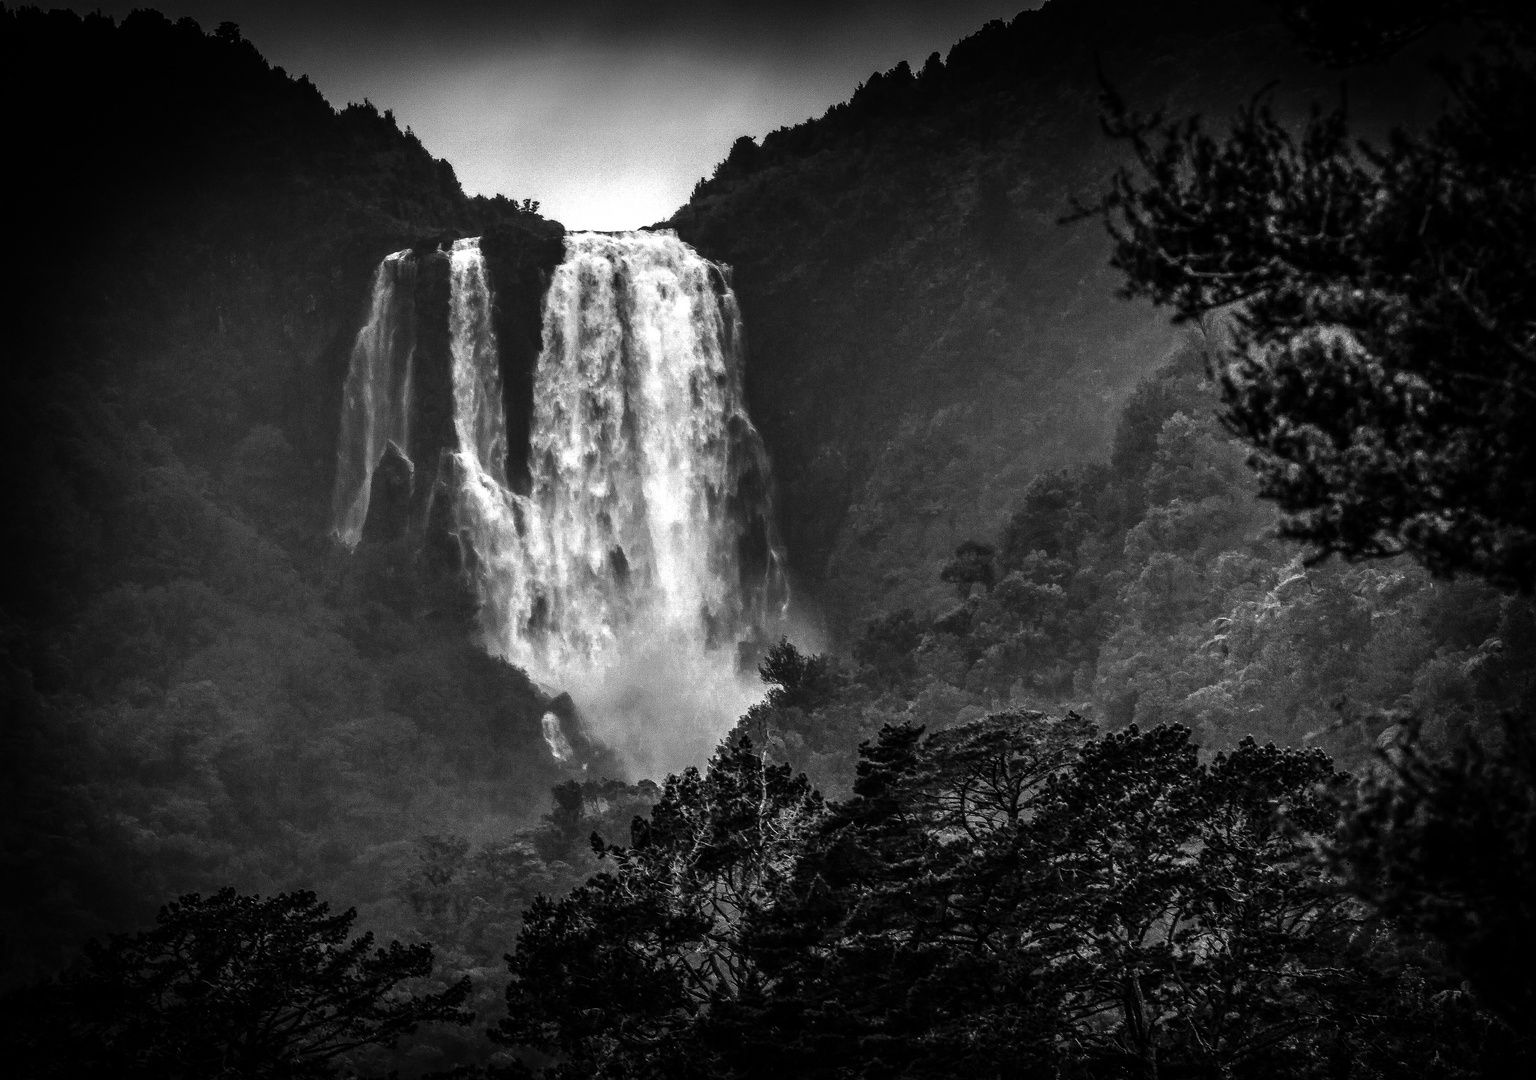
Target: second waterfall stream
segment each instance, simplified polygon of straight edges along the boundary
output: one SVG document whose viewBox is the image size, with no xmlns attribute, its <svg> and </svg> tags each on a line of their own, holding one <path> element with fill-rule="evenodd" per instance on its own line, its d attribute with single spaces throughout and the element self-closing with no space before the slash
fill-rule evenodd
<svg viewBox="0 0 1536 1080">
<path fill-rule="evenodd" d="M 651 775 L 702 761 L 762 687 L 740 669 L 740 643 L 781 620 L 787 599 L 781 550 L 774 539 L 766 453 L 744 407 L 741 318 L 725 273 L 668 232 L 570 235 L 543 302 L 542 347 L 533 375 L 525 492 L 509 483 L 507 418 L 490 279 L 478 239 L 459 240 L 449 253 L 449 335 L 454 435 L 454 519 L 479 603 L 480 630 L 486 647 L 548 686 L 571 691 L 590 733 L 620 753 L 637 773 Z M 390 343 L 388 362 L 399 368 L 399 341 L 370 323 L 354 352 L 352 382 L 368 360 L 363 339 Z M 409 402 L 375 404 L 380 426 L 398 427 Z M 375 296 L 374 317 L 400 305 Z M 338 508 L 355 508 L 358 499 L 338 489 Z M 374 285 L 407 279 L 395 270 Z M 366 454 L 383 441 L 373 433 Z M 370 428 L 354 417 L 349 429 Z"/>
</svg>

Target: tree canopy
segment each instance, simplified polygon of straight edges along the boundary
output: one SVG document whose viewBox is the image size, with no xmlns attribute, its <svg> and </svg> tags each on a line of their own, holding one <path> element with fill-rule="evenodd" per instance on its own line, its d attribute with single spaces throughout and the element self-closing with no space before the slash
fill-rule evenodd
<svg viewBox="0 0 1536 1080">
<path fill-rule="evenodd" d="M 1106 93 L 1105 127 L 1134 149 L 1135 164 L 1116 173 L 1108 193 L 1080 211 L 1106 218 L 1127 293 L 1171 306 L 1182 320 L 1229 311 L 1234 339 L 1220 370 L 1227 424 L 1251 446 L 1263 493 L 1282 509 L 1282 533 L 1310 544 L 1316 553 L 1357 558 L 1409 553 L 1438 574 L 1471 573 L 1526 593 L 1536 586 L 1536 298 L 1528 273 L 1536 243 L 1536 26 L 1527 4 L 1476 0 L 1325 4 L 1291 1 L 1280 5 L 1312 51 L 1337 63 L 1379 58 L 1448 21 L 1469 20 L 1481 36 L 1467 56 L 1437 63 L 1450 99 L 1444 115 L 1424 133 L 1394 132 L 1383 147 L 1352 140 L 1347 109 L 1317 110 L 1298 130 L 1276 116 L 1260 93 L 1222 138 L 1209 133 L 1199 119 L 1136 114 L 1111 91 Z"/>
<path fill-rule="evenodd" d="M 1244 743 L 1202 764 L 1185 728 L 1164 726 L 1097 737 L 1082 717 L 1013 712 L 934 732 L 891 724 L 862 746 L 853 798 L 827 805 L 743 742 L 721 749 L 706 776 L 674 777 L 649 819 L 636 819 L 630 848 L 604 847 L 618 865 L 563 900 L 536 903 L 509 960 L 508 1015 L 494 1037 L 544 1054 L 548 1077 L 1007 1077 L 1033 1072 L 1071 1077 L 1306 1076 L 1478 1075 L 1504 1029 L 1477 1009 L 1423 944 L 1402 937 L 1347 891 L 1310 853 L 1331 828 L 1348 781 L 1321 752 Z"/>
<path fill-rule="evenodd" d="M 1353 140 L 1345 106 L 1288 125 L 1259 94 L 1221 138 L 1208 133 L 1199 118 L 1139 114 L 1106 88 L 1104 126 L 1135 151 L 1100 200 L 1077 211 L 1106 219 L 1127 294 L 1170 306 L 1184 321 L 1224 312 L 1231 337 L 1211 367 L 1221 383 L 1226 426 L 1248 445 L 1262 494 L 1279 504 L 1281 534 L 1309 543 L 1315 557 L 1371 558 L 1407 553 L 1439 576 L 1469 575 L 1527 597 L 1536 587 L 1536 296 L 1531 277 L 1536 234 L 1536 9 L 1514 0 L 1278 1 L 1286 19 L 1314 55 L 1336 65 L 1379 60 L 1417 39 L 1457 23 L 1471 30 L 1441 39 L 1453 55 L 1432 62 L 1447 89 L 1446 111 L 1423 132 L 1394 131 L 1383 146 Z M 1406 740 L 1386 736 L 1386 767 L 1366 785 L 1336 850 L 1354 891 L 1444 943 L 1485 1004 L 1523 1023 L 1534 994 L 1527 926 L 1536 761 L 1530 751 L 1531 683 L 1520 677 L 1501 731 L 1479 731 L 1449 755 L 1429 752 L 1411 736 L 1444 716 L 1407 709 Z"/>
<path fill-rule="evenodd" d="M 460 1007 L 471 989 L 468 978 L 443 990 L 417 996 L 403 984 L 430 974 L 434 960 L 430 944 L 374 946 L 371 932 L 348 940 L 356 911 L 333 913 L 309 891 L 290 892 L 264 899 L 225 889 L 207 898 L 192 893 L 162 908 L 155 929 L 88 944 L 82 963 L 55 981 L 11 992 L 3 1002 L 13 1032 L 3 1042 L 8 1063 L 26 1076 L 198 1078 L 217 1077 L 329 1077 L 340 1057 L 368 1046 L 390 1046 L 423 1023 L 469 1024 L 473 1015 Z"/>
<path fill-rule="evenodd" d="M 697 1021 L 740 997 L 761 993 L 760 972 L 739 934 L 744 921 L 768 901 L 774 879 L 791 858 L 799 834 L 819 816 L 821 801 L 802 776 L 765 761 L 745 741 L 720 748 L 705 775 L 692 768 L 669 778 L 648 818 L 635 817 L 629 847 L 607 844 L 594 834 L 593 849 L 614 864 L 563 899 L 538 898 L 526 913 L 515 953 L 507 958 L 513 979 L 507 990 L 508 1015 L 491 1034 L 496 1041 L 559 1055 L 564 1062 L 552 1075 L 575 1077 L 608 1076 L 704 1077 L 719 1076 L 717 1055 L 695 1037 Z"/>
</svg>

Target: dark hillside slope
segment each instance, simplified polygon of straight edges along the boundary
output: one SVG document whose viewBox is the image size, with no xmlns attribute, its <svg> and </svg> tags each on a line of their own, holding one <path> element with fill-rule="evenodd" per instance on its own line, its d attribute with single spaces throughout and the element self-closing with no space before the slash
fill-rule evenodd
<svg viewBox="0 0 1536 1080">
<path fill-rule="evenodd" d="M 870 80 L 819 119 L 738 144 L 670 224 L 706 254 L 733 264 L 751 342 L 750 405 L 775 457 L 787 545 L 804 591 L 824 598 L 828 622 L 842 635 L 867 615 L 909 606 L 932 611 L 945 601 L 938 571 L 964 537 L 994 534 L 1037 473 L 1107 454 L 1116 405 L 1178 340 L 1161 314 L 1116 300 L 1107 239 L 1095 225 L 1061 226 L 1072 195 L 1092 196 L 1122 152 L 1100 132 L 1096 67 L 1137 107 L 1203 112 L 1219 123 L 1273 79 L 1277 106 L 1294 115 L 1311 99 L 1337 100 L 1338 76 L 1311 67 L 1261 3 L 1185 0 L 1151 6 L 1131 0 L 1052 0 L 1043 9 L 989 25 L 915 70 L 905 63 Z M 1366 131 L 1432 103 L 1433 88 L 1411 67 L 1351 74 L 1351 102 Z"/>
<path fill-rule="evenodd" d="M 339 380 L 318 365 L 336 365 L 335 345 L 348 346 L 374 265 L 384 253 L 427 237 L 466 235 L 502 225 L 558 237 L 560 230 L 507 200 L 466 199 L 448 162 L 432 158 L 416 137 L 366 102 L 334 110 L 312 84 L 270 66 L 231 23 L 207 35 L 190 19 L 174 24 L 153 12 L 137 11 L 118 25 L 103 17 L 13 8 L 0 16 L 0 43 L 12 159 L 13 200 L 26 211 L 12 227 L 13 243 L 39 258 L 9 263 L 10 299 L 26 314 L 16 356 L 28 374 L 70 372 L 132 392 L 131 406 L 173 434 L 179 449 L 216 461 L 252 422 L 282 425 L 315 467 L 332 452 Z"/>
<path fill-rule="evenodd" d="M 405 545 L 366 542 L 349 558 L 326 538 L 339 394 L 375 263 L 392 249 L 484 232 L 502 282 L 503 326 L 523 326 L 542 264 L 558 259 L 560 227 L 507 200 L 466 199 L 450 167 L 367 103 L 335 111 L 312 85 L 271 67 L 231 24 L 212 33 L 144 11 L 123 19 L 0 8 L 0 59 L 11 197 L 0 388 L 0 500 L 7 571 L 0 580 L 0 925 L 0 982 L 57 965 L 87 934 L 134 925 L 179 890 L 315 888 L 340 903 L 388 904 L 412 861 L 410 837 L 521 821 L 543 809 L 558 772 L 541 740 L 540 716 L 563 707 L 473 643 L 455 575 L 423 576 Z"/>
</svg>

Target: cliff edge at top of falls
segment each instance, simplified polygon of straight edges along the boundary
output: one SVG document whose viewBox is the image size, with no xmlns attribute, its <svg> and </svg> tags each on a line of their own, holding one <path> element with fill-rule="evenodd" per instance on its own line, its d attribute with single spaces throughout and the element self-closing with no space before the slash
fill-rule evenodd
<svg viewBox="0 0 1536 1080">
<path fill-rule="evenodd" d="M 738 143 L 668 223 L 706 256 L 732 264 L 748 338 L 747 403 L 773 457 L 781 527 L 800 598 L 817 599 L 834 638 L 846 641 L 869 615 L 906 607 L 934 611 L 948 602 L 938 572 L 962 539 L 995 535 L 1036 474 L 1107 456 L 1117 406 L 1180 339 L 1162 313 L 1117 299 L 1107 237 L 1097 223 L 1059 224 L 1074 195 L 1093 198 L 1126 153 L 1100 129 L 1098 69 L 1135 109 L 1201 114 L 1217 129 L 1267 85 L 1280 115 L 1301 115 L 1309 102 L 1337 103 L 1341 78 L 1348 78 L 1351 119 L 1364 135 L 1427 115 L 1438 95 L 1415 57 L 1387 67 L 1338 73 L 1310 65 L 1266 4 L 1226 0 L 1186 0 L 1153 6 L 1131 0 L 1051 0 L 1043 8 L 989 24 L 947 51 L 878 73 L 818 119 Z"/>
</svg>

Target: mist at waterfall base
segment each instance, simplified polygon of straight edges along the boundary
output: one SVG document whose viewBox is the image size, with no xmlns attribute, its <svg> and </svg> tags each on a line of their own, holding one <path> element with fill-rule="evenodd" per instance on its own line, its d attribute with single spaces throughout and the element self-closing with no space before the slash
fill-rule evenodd
<svg viewBox="0 0 1536 1080">
<path fill-rule="evenodd" d="M 412 388 L 418 373 L 414 297 L 417 259 L 447 258 L 454 446 L 445 447 L 419 528 L 438 497 L 451 500 L 451 528 L 476 595 L 482 644 L 552 690 L 567 690 L 577 706 L 583 735 L 617 752 L 636 775 L 658 775 L 707 760 L 718 740 L 763 689 L 743 657 L 785 623 L 787 601 L 782 552 L 774 531 L 768 458 L 743 406 L 741 318 L 725 270 L 704 260 L 669 232 L 570 235 L 543 302 L 542 340 L 529 402 L 507 400 L 496 338 L 492 284 L 478 239 L 457 240 L 449 252 L 391 254 L 379 267 L 367 320 L 357 337 L 345 390 L 334 507 L 335 534 L 350 547 L 362 538 L 373 473 L 386 452 L 405 458 L 417 483 L 431 448 L 411 444 Z M 527 447 L 509 447 L 507 408 L 529 410 Z M 545 738 L 558 761 L 570 754 L 557 718 L 545 717 Z"/>
</svg>

